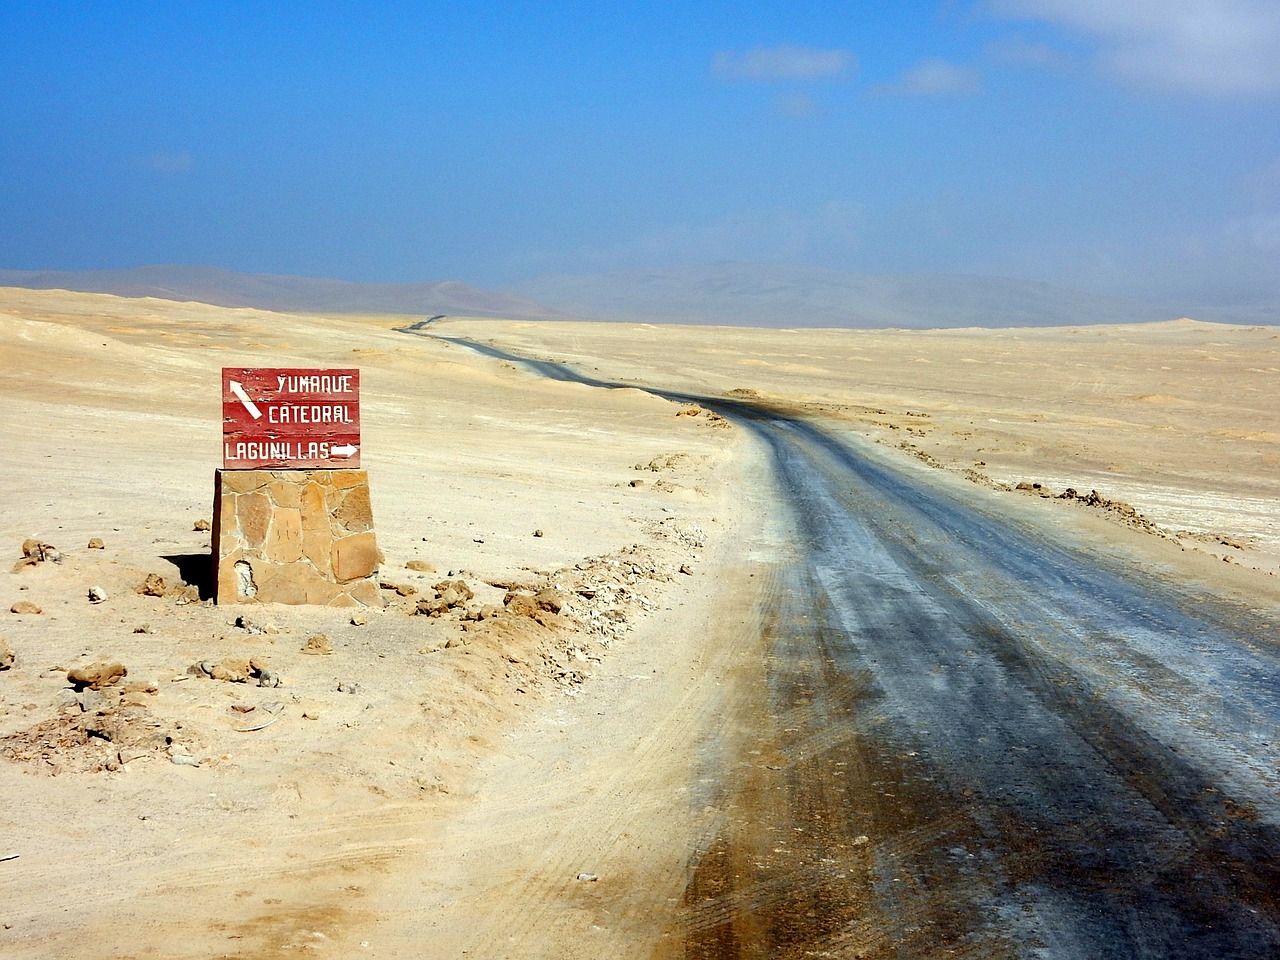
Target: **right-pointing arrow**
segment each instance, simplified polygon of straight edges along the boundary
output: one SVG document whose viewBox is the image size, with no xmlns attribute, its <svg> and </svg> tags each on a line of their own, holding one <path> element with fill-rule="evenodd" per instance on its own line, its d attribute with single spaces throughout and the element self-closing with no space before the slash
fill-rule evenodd
<svg viewBox="0 0 1280 960">
<path fill-rule="evenodd" d="M 330 452 L 333 456 L 340 457 L 349 457 L 357 451 L 358 447 L 354 445 L 346 444 L 348 445 L 334 446 L 330 447 Z"/>
</svg>

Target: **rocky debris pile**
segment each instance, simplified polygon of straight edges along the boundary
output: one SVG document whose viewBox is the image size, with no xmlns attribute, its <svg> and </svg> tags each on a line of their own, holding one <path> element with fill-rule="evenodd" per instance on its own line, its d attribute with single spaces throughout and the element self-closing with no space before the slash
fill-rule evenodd
<svg viewBox="0 0 1280 960">
<path fill-rule="evenodd" d="M 154 684 L 143 682 L 120 683 L 122 674 L 100 689 L 86 683 L 76 692 L 64 690 L 55 715 L 0 739 L 0 757 L 54 775 L 66 772 L 95 772 L 118 769 L 135 760 L 164 754 L 179 743 L 181 724 L 165 724 L 151 713 L 147 701 L 159 691 Z"/>
<path fill-rule="evenodd" d="M 633 466 L 636 471 L 659 472 L 674 470 L 691 457 L 685 453 L 673 453 L 671 454 L 661 455 L 652 459 L 646 464 L 638 463 Z"/>
<path fill-rule="evenodd" d="M 1014 485 L 1013 489 L 1021 492 L 1032 493 L 1042 498 L 1072 501 L 1088 507 L 1103 510 L 1128 525 L 1170 539 L 1172 535 L 1144 516 L 1134 507 L 1126 502 L 1105 497 L 1095 489 L 1086 494 L 1082 494 L 1074 488 L 1069 487 L 1059 494 L 1054 494 L 1051 489 L 1039 482 L 1029 481 L 1021 481 Z"/>
<path fill-rule="evenodd" d="M 456 609 L 466 609 L 467 603 L 475 598 L 474 592 L 463 579 L 445 579 L 431 586 L 431 594 L 418 600 L 413 611 L 414 615 L 425 615 L 433 617 L 441 617 Z"/>
<path fill-rule="evenodd" d="M 22 543 L 21 550 L 21 559 L 14 565 L 13 572 L 19 572 L 45 562 L 61 563 L 62 554 L 54 547 L 35 538 L 29 538 Z"/>
<path fill-rule="evenodd" d="M 280 687 L 283 681 L 278 674 L 270 670 L 266 662 L 259 658 L 228 658 L 215 663 L 207 660 L 191 664 L 186 673 L 191 676 L 232 683 L 247 683 L 252 680 L 260 687 Z"/>
</svg>

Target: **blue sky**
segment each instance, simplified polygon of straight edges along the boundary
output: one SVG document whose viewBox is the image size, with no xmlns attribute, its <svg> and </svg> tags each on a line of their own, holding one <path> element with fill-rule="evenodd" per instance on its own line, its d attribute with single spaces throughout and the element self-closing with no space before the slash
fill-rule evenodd
<svg viewBox="0 0 1280 960">
<path fill-rule="evenodd" d="M 728 260 L 801 263 L 868 272 L 971 272 L 1039 279 L 1102 292 L 1225 304 L 1280 296 L 1280 4 L 1274 0 L 992 0 L 911 3 L 755 2 L 616 3 L 31 2 L 0 1 L 0 268 L 88 270 L 170 262 L 371 281 L 454 279 L 495 287 L 536 275 Z"/>
</svg>

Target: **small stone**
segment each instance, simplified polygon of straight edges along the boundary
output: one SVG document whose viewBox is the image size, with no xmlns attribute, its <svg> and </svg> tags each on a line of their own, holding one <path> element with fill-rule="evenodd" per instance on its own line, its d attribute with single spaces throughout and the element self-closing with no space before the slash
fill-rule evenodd
<svg viewBox="0 0 1280 960">
<path fill-rule="evenodd" d="M 544 531 L 541 529 L 537 529 L 533 532 L 533 536 L 537 538 L 542 538 L 544 535 Z"/>
<path fill-rule="evenodd" d="M 303 719 L 312 720 L 319 720 L 320 714 L 316 711 L 305 711 L 301 714 Z"/>
<path fill-rule="evenodd" d="M 14 665 L 16 657 L 15 652 L 8 642 L 0 638 L 0 670 L 8 670 Z"/>
<path fill-rule="evenodd" d="M 351 625 L 359 626 L 363 626 L 367 624 L 367 618 L 362 614 L 356 614 L 351 617 L 350 620 Z"/>
<path fill-rule="evenodd" d="M 679 573 L 687 575 L 693 575 L 693 569 L 687 564 L 682 564 L 679 569 Z"/>
<path fill-rule="evenodd" d="M 578 874 L 576 879 L 583 882 L 597 882 L 599 878 L 598 874 L 582 872 Z"/>
<path fill-rule="evenodd" d="M 107 599 L 107 594 L 104 588 L 95 585 L 89 588 L 88 593 L 88 598 L 91 603 L 101 603 Z"/>
<path fill-rule="evenodd" d="M 78 689 L 87 687 L 92 690 L 97 690 L 117 682 L 127 674 L 127 667 L 117 662 L 100 661 L 87 666 L 73 668 L 67 671 L 67 680 Z"/>
<path fill-rule="evenodd" d="M 189 755 L 183 754 L 173 754 L 170 759 L 172 764 L 188 766 L 199 766 L 199 760 Z"/>
<path fill-rule="evenodd" d="M 100 550 L 105 549 L 105 543 L 101 538 L 93 537 L 87 542 L 87 549 L 95 549 Z"/>
<path fill-rule="evenodd" d="M 332 643 L 326 635 L 321 633 L 317 633 L 307 638 L 301 650 L 302 654 L 315 655 L 329 655 L 333 653 Z"/>
<path fill-rule="evenodd" d="M 356 694 L 359 690 L 359 686 L 356 682 L 340 681 L 337 686 L 338 692 L 350 694 Z"/>
<path fill-rule="evenodd" d="M 15 603 L 10 607 L 10 612 L 16 614 L 33 614 L 37 615 L 43 612 L 39 606 L 30 601 L 23 600 Z"/>
<path fill-rule="evenodd" d="M 211 524 L 209 521 L 202 518 L 197 520 L 193 525 L 193 531 L 202 532 L 211 531 Z"/>
<path fill-rule="evenodd" d="M 132 632 L 135 634 L 152 634 L 152 629 L 150 624 L 145 623 L 135 627 Z"/>
<path fill-rule="evenodd" d="M 413 571 L 431 573 L 436 573 L 437 569 L 432 565 L 425 561 L 416 559 L 408 561 L 405 565 L 406 569 Z"/>
</svg>

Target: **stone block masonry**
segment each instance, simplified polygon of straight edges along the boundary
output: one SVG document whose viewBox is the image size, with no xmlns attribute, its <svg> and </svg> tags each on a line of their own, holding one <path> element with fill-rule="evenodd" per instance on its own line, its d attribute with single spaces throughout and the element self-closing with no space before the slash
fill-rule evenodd
<svg viewBox="0 0 1280 960">
<path fill-rule="evenodd" d="M 382 606 L 376 571 L 383 558 L 376 542 L 367 471 L 361 470 L 216 470 L 214 519 L 212 532 L 216 603 L 310 604 L 334 606 Z"/>
</svg>

